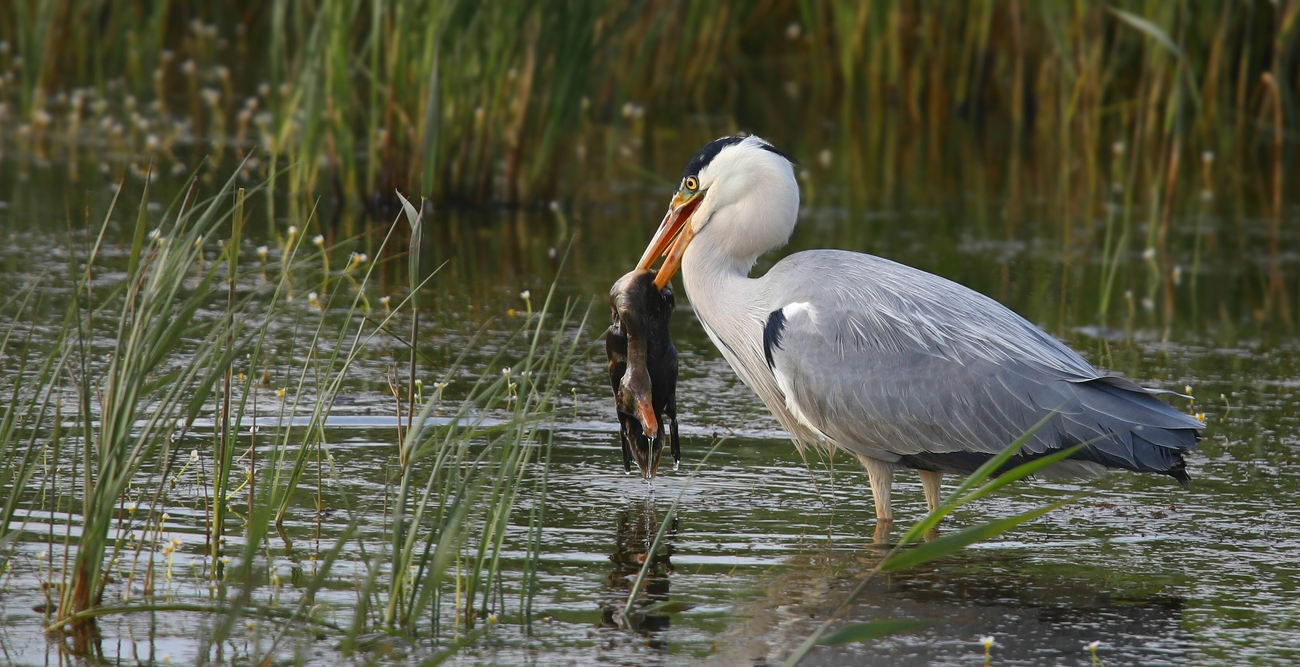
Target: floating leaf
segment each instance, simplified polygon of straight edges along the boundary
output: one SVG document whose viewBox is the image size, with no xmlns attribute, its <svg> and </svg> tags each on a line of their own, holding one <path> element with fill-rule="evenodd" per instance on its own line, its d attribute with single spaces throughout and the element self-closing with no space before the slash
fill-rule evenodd
<svg viewBox="0 0 1300 667">
<path fill-rule="evenodd" d="M 931 626 L 939 622 L 934 620 L 920 619 L 882 619 L 873 621 L 850 624 L 820 639 L 818 643 L 822 645 L 838 645 L 847 643 L 868 641 L 874 639 L 890 635 L 917 631 Z"/>
</svg>

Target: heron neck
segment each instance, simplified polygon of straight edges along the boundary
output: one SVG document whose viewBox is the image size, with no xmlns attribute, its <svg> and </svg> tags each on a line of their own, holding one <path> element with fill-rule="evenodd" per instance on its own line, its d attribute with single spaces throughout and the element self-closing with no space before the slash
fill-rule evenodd
<svg viewBox="0 0 1300 667">
<path fill-rule="evenodd" d="M 713 340 L 726 354 L 728 350 L 742 357 L 752 345 L 753 334 L 756 330 L 760 342 L 763 322 L 768 310 L 762 298 L 764 280 L 749 278 L 748 273 L 754 262 L 754 258 L 740 259 L 730 256 L 704 238 L 697 238 L 696 242 L 689 246 L 683 257 L 681 273 L 685 290 L 694 311 Z M 761 357 L 761 349 L 755 353 Z"/>
</svg>

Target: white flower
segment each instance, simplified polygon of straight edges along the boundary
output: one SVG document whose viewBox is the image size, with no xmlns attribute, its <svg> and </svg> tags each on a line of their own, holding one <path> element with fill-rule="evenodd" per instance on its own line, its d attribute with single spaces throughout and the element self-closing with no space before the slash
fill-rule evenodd
<svg viewBox="0 0 1300 667">
<path fill-rule="evenodd" d="M 1086 646 L 1089 650 L 1094 651 L 1101 645 L 1101 641 L 1091 641 Z"/>
<path fill-rule="evenodd" d="M 191 450 L 190 456 L 190 460 L 193 461 L 197 461 L 199 458 L 199 454 L 196 448 L 195 450 Z"/>
<path fill-rule="evenodd" d="M 981 644 L 985 647 L 986 651 L 996 644 L 995 643 L 994 637 L 990 636 L 983 636 L 980 640 Z"/>
<path fill-rule="evenodd" d="M 291 225 L 287 231 L 289 237 L 295 237 L 298 232 L 298 228 Z"/>
<path fill-rule="evenodd" d="M 525 300 L 529 300 L 531 295 L 530 290 L 525 290 L 520 293 L 520 298 Z"/>
<path fill-rule="evenodd" d="M 313 244 L 319 247 L 323 247 L 324 243 L 324 239 L 323 235 L 316 235 L 312 240 Z"/>
</svg>

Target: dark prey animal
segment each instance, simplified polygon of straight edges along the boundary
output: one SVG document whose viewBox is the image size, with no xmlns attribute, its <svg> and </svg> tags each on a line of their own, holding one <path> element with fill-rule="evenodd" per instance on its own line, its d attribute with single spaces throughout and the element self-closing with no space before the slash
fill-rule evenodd
<svg viewBox="0 0 1300 667">
<path fill-rule="evenodd" d="M 678 366 L 678 357 L 669 335 L 669 323 L 676 304 L 671 288 L 666 286 L 661 290 L 654 285 L 655 272 L 651 270 L 635 270 L 620 278 L 612 287 L 609 294 L 612 322 L 605 335 L 611 386 L 620 423 L 620 436 L 625 469 L 630 473 L 633 461 L 645 479 L 652 479 L 656 473 L 666 437 L 670 443 L 670 450 L 675 463 L 681 459 L 675 401 Z"/>
</svg>

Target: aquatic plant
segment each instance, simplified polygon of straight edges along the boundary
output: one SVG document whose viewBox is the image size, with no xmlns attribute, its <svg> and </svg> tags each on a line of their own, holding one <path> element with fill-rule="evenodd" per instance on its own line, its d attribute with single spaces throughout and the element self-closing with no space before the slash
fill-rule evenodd
<svg viewBox="0 0 1300 667">
<path fill-rule="evenodd" d="M 161 452 L 169 452 L 173 431 L 187 428 L 211 394 L 239 347 L 229 344 L 241 331 L 234 323 L 198 325 L 194 315 L 207 301 L 216 278 L 217 264 L 200 273 L 197 289 L 188 285 L 203 254 L 205 238 L 225 219 L 218 204 L 231 193 L 231 182 L 201 210 L 186 196 L 167 235 L 146 238 L 147 187 L 135 225 L 127 271 L 119 302 L 115 300 L 116 337 L 106 366 L 96 369 L 91 355 L 93 318 L 104 305 L 91 302 L 90 277 L 97 247 L 86 261 L 86 274 L 79 284 L 68 312 L 76 327 L 55 347 L 71 357 L 78 370 L 76 422 L 85 458 L 80 482 L 83 495 L 82 528 L 69 585 L 63 590 L 55 627 L 88 625 L 89 614 L 101 603 L 108 578 L 103 573 L 105 553 L 117 511 L 132 480 Z M 175 368 L 174 357 L 183 347 L 189 362 Z"/>
<path fill-rule="evenodd" d="M 1265 157 L 1274 166 L 1267 197 L 1282 194 L 1294 114 L 1296 5 L 1216 1 L 1191 5 L 1134 0 L 1114 4 L 970 2 L 956 7 L 906 0 L 870 3 L 731 0 L 695 8 L 660 0 L 629 3 L 509 2 L 483 3 L 334 0 L 251 2 L 181 12 L 166 3 L 29 0 L 9 4 L 0 27 L 0 67 L 18 75 L 8 90 L 27 145 L 42 149 L 60 124 L 84 130 L 94 122 L 142 124 L 157 147 L 222 151 L 234 127 L 241 153 L 256 144 L 270 152 L 270 168 L 297 162 L 287 187 L 294 194 L 329 193 L 355 212 L 398 187 L 437 199 L 529 201 L 581 190 L 584 174 L 673 142 L 735 128 L 759 130 L 781 144 L 873 187 L 844 196 L 891 201 L 918 171 L 963 178 L 948 149 L 1006 167 L 991 185 L 1019 203 L 1026 192 L 1054 192 L 1062 213 L 1092 218 L 1109 186 L 1107 160 L 1122 157 L 1121 184 L 1166 219 L 1178 185 L 1195 164 L 1182 156 L 1210 149 L 1234 165 Z M 1128 145 L 1124 156 L 1108 156 L 1115 140 Z M 681 121 L 700 112 L 715 118 L 698 124 Z M 1231 187 L 1244 191 L 1253 185 L 1238 178 Z"/>
<path fill-rule="evenodd" d="M 369 629 L 468 644 L 478 621 L 505 613 L 501 565 L 504 536 L 521 496 L 531 498 L 530 548 L 539 548 L 549 442 L 545 421 L 554 416 L 556 398 L 574 362 L 583 323 L 573 302 L 558 307 L 554 286 L 539 310 L 525 317 L 517 335 L 525 350 L 500 346 L 488 368 L 508 365 L 510 372 L 480 375 L 462 399 L 445 402 L 441 390 L 427 397 L 413 388 L 408 426 L 393 451 L 398 478 L 386 543 L 363 538 L 356 528 L 367 511 L 338 490 L 347 519 L 290 604 L 259 597 L 272 557 L 266 547 L 269 531 L 289 514 L 304 511 L 299 485 L 315 471 L 317 492 L 307 499 L 310 514 L 322 517 L 321 486 L 338 483 L 325 425 L 354 360 L 375 338 L 397 338 L 391 324 L 409 314 L 419 286 L 377 322 L 361 312 L 374 265 L 353 257 L 345 267 L 321 277 L 322 259 L 314 253 L 297 257 L 303 235 L 291 234 L 275 267 L 268 250 L 255 268 L 239 262 L 248 200 L 265 192 L 235 188 L 232 177 L 210 198 L 199 200 L 198 175 L 151 232 L 147 181 L 133 226 L 123 279 L 108 289 L 95 280 L 118 200 L 109 207 L 89 255 L 79 259 L 63 322 L 43 359 L 26 343 L 47 318 L 34 288 L 10 295 L 0 309 L 14 316 L 0 337 L 0 359 L 6 360 L 6 409 L 0 419 L 0 459 L 5 491 L 0 514 L 0 552 L 7 558 L 23 531 L 20 516 L 67 511 L 44 537 L 49 551 L 50 629 L 66 632 L 85 650 L 98 617 L 144 611 L 207 612 L 199 656 L 232 636 L 244 618 L 272 624 L 268 657 L 298 622 L 338 634 L 349 651 Z M 279 389 L 279 416 L 259 423 L 259 396 L 267 394 L 268 337 L 272 326 L 301 314 L 305 286 L 329 309 L 351 279 L 351 304 L 342 320 L 321 317 L 310 332 L 291 399 Z M 209 596 L 176 596 L 173 560 L 182 542 L 162 538 L 177 520 L 164 510 L 178 505 L 178 483 L 195 486 L 204 557 L 192 575 L 209 587 Z M 353 617 L 340 624 L 317 615 L 311 600 L 329 580 L 341 552 L 355 542 L 370 569 Z M 467 348 L 445 372 L 441 385 L 464 373 Z M 519 589 L 520 619 L 531 598 L 531 586 Z M 371 624 L 372 599 L 384 612 Z M 442 614 L 453 613 L 456 620 L 443 629 Z M 61 541 L 62 575 L 55 567 Z M 305 428 L 293 421 L 308 413 Z M 204 261 L 215 249 L 219 261 Z"/>
<path fill-rule="evenodd" d="M 1096 282 L 1098 324 L 1111 325 L 1120 296 L 1130 292 L 1166 331 L 1173 325 L 1183 270 L 1169 239 L 1180 223 L 1195 226 L 1206 210 L 1194 181 L 1202 170 L 1193 156 L 1213 152 L 1215 189 L 1234 199 L 1266 202 L 1269 256 L 1280 257 L 1284 202 L 1296 189 L 1287 173 L 1294 154 L 1297 4 L 1216 1 L 1194 5 L 1136 0 L 1114 3 L 969 2 L 958 6 L 903 0 L 870 3 L 732 0 L 696 7 L 661 0 L 615 3 L 512 0 L 492 3 L 332 0 L 256 2 L 181 11 L 169 3 L 24 0 L 0 9 L 0 137 L 41 160 L 67 155 L 75 179 L 79 155 L 95 155 L 113 175 L 142 174 L 150 156 L 170 160 L 219 158 L 233 148 L 246 173 L 268 179 L 267 218 L 304 220 L 323 196 L 331 214 L 312 223 L 326 245 L 357 234 L 362 219 L 384 219 L 401 208 L 392 193 L 396 187 L 439 204 L 604 199 L 608 174 L 671 174 L 686 149 L 725 131 L 756 130 L 807 161 L 801 177 L 805 200 L 861 208 L 929 203 L 935 189 L 973 193 L 973 225 L 986 233 L 987 209 L 1005 210 L 1007 239 L 1017 239 L 1031 220 L 1052 220 L 1060 239 L 1062 292 L 1078 281 Z M 1261 317 L 1293 330 L 1300 313 L 1274 261 L 1263 286 Z M 1133 256 L 1146 258 L 1139 269 L 1127 269 Z M 871 224 L 850 231 L 869 239 Z"/>
<path fill-rule="evenodd" d="M 1229 2 L 1173 3 L 1137 0 L 1109 3 L 972 2 L 955 5 L 899 0 L 872 3 L 730 0 L 697 6 L 658 0 L 619 3 L 510 0 L 492 3 L 334 0 L 246 2 L 180 9 L 172 3 L 25 0 L 0 6 L 0 137 L 36 160 L 64 157 L 75 180 L 90 159 L 115 178 L 143 176 L 152 157 L 175 166 L 231 155 L 243 161 L 242 179 L 267 179 L 266 219 L 306 220 L 321 200 L 328 212 L 310 223 L 327 247 L 401 210 L 394 189 L 418 195 L 426 207 L 495 202 L 529 206 L 554 199 L 582 202 L 616 197 L 611 178 L 661 182 L 689 150 L 723 132 L 756 131 L 803 159 L 800 179 L 806 203 L 862 210 L 934 206 L 935 191 L 969 195 L 969 229 L 1016 244 L 1046 220 L 1060 246 L 1060 293 L 1079 285 L 1096 292 L 1096 306 L 1068 312 L 1064 297 L 1054 317 L 1108 326 L 1140 315 L 1168 333 L 1180 308 L 1200 309 L 1180 285 L 1200 269 L 1200 240 L 1189 263 L 1171 242 L 1214 213 L 1194 183 L 1207 172 L 1192 155 L 1215 154 L 1210 176 L 1224 200 L 1265 205 L 1266 249 L 1272 259 L 1260 296 L 1260 321 L 1294 331 L 1300 314 L 1280 269 L 1285 201 L 1294 196 L 1296 54 L 1300 7 L 1293 3 Z M 871 222 L 847 227 L 844 241 L 864 245 L 878 234 Z M 1234 242 L 1242 246 L 1251 235 L 1240 225 Z"/>
</svg>

